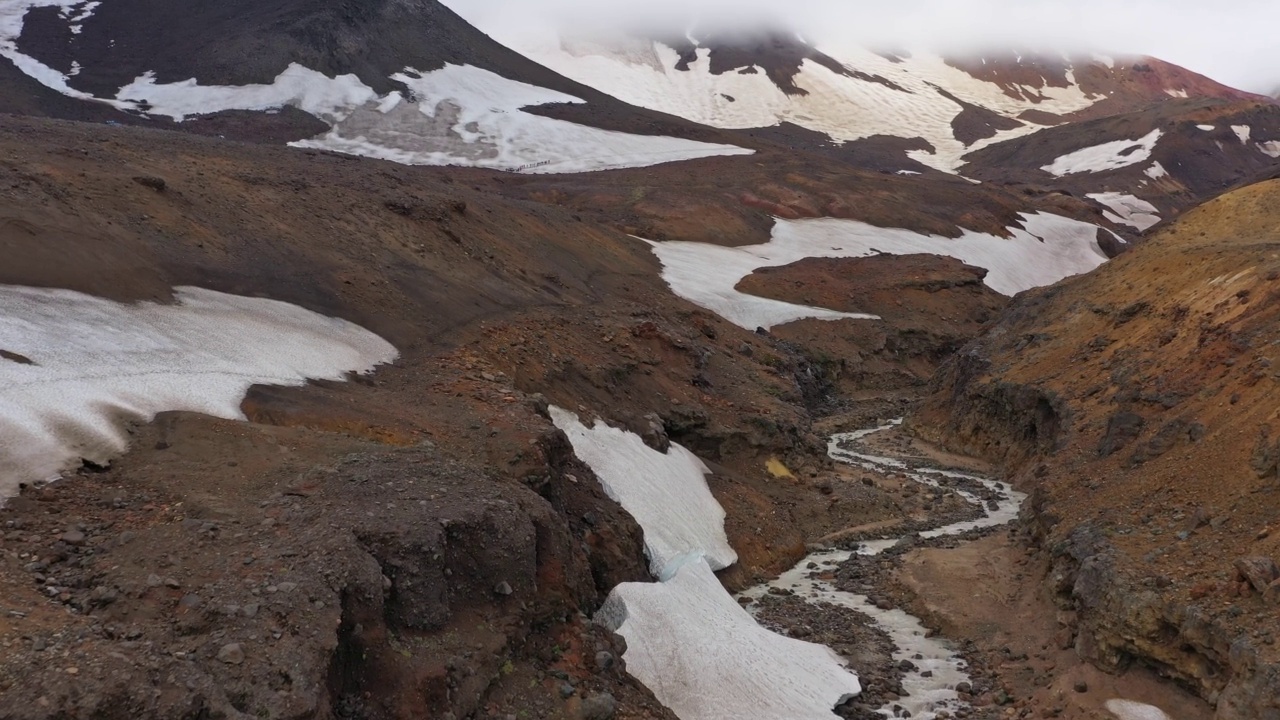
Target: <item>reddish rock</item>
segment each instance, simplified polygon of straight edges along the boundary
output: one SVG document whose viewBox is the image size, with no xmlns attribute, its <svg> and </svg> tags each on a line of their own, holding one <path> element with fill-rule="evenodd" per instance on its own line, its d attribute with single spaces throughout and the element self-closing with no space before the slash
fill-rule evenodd
<svg viewBox="0 0 1280 720">
<path fill-rule="evenodd" d="M 1237 559 L 1235 563 L 1236 572 L 1241 579 L 1247 580 L 1250 585 L 1260 593 L 1266 591 L 1271 584 L 1280 578 L 1280 569 L 1271 558 L 1256 556 Z"/>
</svg>

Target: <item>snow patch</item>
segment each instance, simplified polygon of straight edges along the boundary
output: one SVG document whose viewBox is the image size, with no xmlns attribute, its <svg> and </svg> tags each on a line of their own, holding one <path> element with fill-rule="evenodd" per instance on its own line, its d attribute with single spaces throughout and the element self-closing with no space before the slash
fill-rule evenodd
<svg viewBox="0 0 1280 720">
<path fill-rule="evenodd" d="M 298 386 L 310 378 L 341 380 L 347 371 L 366 372 L 397 357 L 397 350 L 377 336 L 349 322 L 319 315 L 288 303 L 225 294 L 193 287 L 175 288 L 178 304 L 123 304 L 67 290 L 0 286 L 0 349 L 29 358 L 32 364 L 0 360 L 0 497 L 11 495 L 21 482 L 51 480 L 83 458 L 102 464 L 127 449 L 126 421 L 148 422 L 161 411 L 189 411 L 230 419 L 244 419 L 239 403 L 253 384 Z"/>
<path fill-rule="evenodd" d="M 1280 158 L 1280 141 L 1272 141 L 1259 142 L 1258 147 L 1261 152 L 1273 158 Z"/>
<path fill-rule="evenodd" d="M 331 77 L 293 62 L 270 83 L 239 86 L 203 86 L 194 79 L 171 83 L 157 83 L 153 72 L 145 73 L 120 89 L 114 98 L 99 98 L 69 87 L 70 76 L 80 73 L 76 63 L 68 76 L 18 51 L 16 43 L 30 7 L 57 6 L 75 33 L 101 3 L 76 0 L 0 0 L 0 55 L 10 60 L 24 73 L 56 92 L 78 99 L 105 103 L 119 110 L 165 116 L 180 122 L 187 117 L 233 110 L 270 111 L 292 105 L 328 123 L 332 129 L 324 135 L 292 144 L 418 165 L 458 165 L 537 173 L 577 172 L 636 167 L 712 156 L 753 154 L 752 150 L 729 145 L 608 131 L 522 112 L 523 107 L 559 103 L 583 103 L 580 98 L 514 81 L 475 67 L 451 65 L 425 75 L 409 69 L 392 77 L 413 89 L 409 99 L 395 92 L 383 98 L 352 73 Z"/>
<path fill-rule="evenodd" d="M 1203 131 L 1208 132 L 1216 130 L 1216 126 L 1204 124 L 1201 124 L 1196 126 L 1199 129 Z"/>
<path fill-rule="evenodd" d="M 522 112 L 524 107 L 558 103 L 581 104 L 581 98 L 505 78 L 489 71 L 469 66 L 448 65 L 430 73 L 408 71 L 391 76 L 411 89 L 410 103 L 384 97 L 373 106 L 353 108 L 337 119 L 331 132 L 293 145 L 368 156 L 411 165 L 460 165 L 536 173 L 581 172 L 642 166 L 721 155 L 749 155 L 755 151 L 739 147 L 658 136 L 645 136 L 605 130 Z"/>
<path fill-rule="evenodd" d="M 1144 174 L 1153 179 L 1159 179 L 1168 175 L 1168 172 L 1158 160 L 1150 167 L 1145 170 Z"/>
<path fill-rule="evenodd" d="M 1134 227 L 1140 231 L 1144 231 L 1159 223 L 1161 219 L 1158 214 L 1158 208 L 1148 202 L 1129 194 L 1114 192 L 1087 194 L 1086 197 L 1095 201 L 1108 208 L 1114 212 L 1104 212 L 1104 216 L 1112 222 L 1125 224 Z"/>
<path fill-rule="evenodd" d="M 258 111 L 293 106 L 319 118 L 330 122 L 345 118 L 355 107 L 375 101 L 377 93 L 353 74 L 331 77 L 292 62 L 272 83 L 240 86 L 202 86 L 195 79 L 163 84 L 157 83 L 153 73 L 148 72 L 120 89 L 115 100 L 119 104 L 145 107 L 148 114 L 165 116 L 180 122 L 190 116 L 237 110 Z"/>
<path fill-rule="evenodd" d="M 1024 228 L 1011 227 L 1009 239 L 965 229 L 959 239 L 927 235 L 904 229 L 885 229 L 857 221 L 836 219 L 777 220 L 769 243 L 735 248 L 692 242 L 649 242 L 663 266 L 663 277 L 676 295 L 718 314 L 745 329 L 768 328 L 806 318 L 827 319 L 879 319 L 874 316 L 799 305 L 745 294 L 735 288 L 741 280 L 761 268 L 784 266 L 806 258 L 854 258 L 886 253 L 895 255 L 926 254 L 949 256 L 989 271 L 984 283 L 1001 294 L 1012 295 L 1027 289 L 1052 284 L 1070 276 L 1093 270 L 1108 259 L 1097 244 L 1098 226 L 1047 213 L 1021 214 Z"/>
<path fill-rule="evenodd" d="M 1184 89 L 1177 90 L 1169 89 L 1165 89 L 1164 92 L 1170 96 L 1174 98 L 1183 99 L 1187 99 L 1189 96 L 1188 91 Z"/>
<path fill-rule="evenodd" d="M 662 583 L 625 583 L 614 589 L 595 618 L 627 640 L 626 669 L 682 720 L 724 720 L 730 718 L 751 718 L 759 720 L 835 719 L 834 707 L 861 692 L 860 684 L 835 653 L 827 647 L 785 637 L 766 630 L 726 592 L 706 562 L 700 560 L 684 564 L 672 578 Z"/>
<path fill-rule="evenodd" d="M 1064 116 L 1088 107 L 1099 99 L 1086 96 L 1078 87 L 1037 89 L 1021 98 L 1010 97 L 1000 86 L 979 79 L 947 64 L 941 57 L 921 52 L 895 62 L 862 48 L 819 48 L 847 68 L 887 80 L 898 87 L 842 74 L 806 59 L 793 81 L 805 94 L 787 95 L 764 72 L 712 74 L 709 49 L 699 47 L 687 70 L 676 70 L 681 59 L 676 51 L 663 44 L 626 37 L 543 39 L 530 36 L 502 38 L 528 57 L 552 70 L 632 104 L 669 113 L 703 124 L 730 129 L 772 127 L 787 121 L 827 135 L 839 143 L 879 135 L 926 139 L 936 151 L 913 151 L 907 154 L 916 161 L 947 172 L 956 172 L 968 152 L 1040 130 L 1041 126 L 1030 123 L 967 146 L 955 138 L 951 123 L 962 111 L 961 106 L 937 92 L 941 87 L 963 100 L 1012 118 L 1032 108 Z"/>
<path fill-rule="evenodd" d="M 1236 134 L 1242 144 L 1248 144 L 1251 134 L 1251 126 L 1247 125 L 1232 125 L 1231 127 L 1232 131 Z"/>
<path fill-rule="evenodd" d="M 1051 164 L 1040 168 L 1058 177 L 1085 172 L 1096 173 L 1126 167 L 1144 162 L 1149 159 L 1158 141 L 1163 136 L 1163 131 L 1157 128 L 1141 138 L 1134 140 L 1120 140 L 1084 148 L 1059 157 Z"/>
<path fill-rule="evenodd" d="M 1172 718 L 1160 709 L 1154 706 L 1127 700 L 1113 699 L 1107 701 L 1105 705 L 1107 710 L 1120 720 L 1172 720 Z"/>
<path fill-rule="evenodd" d="M 636 434 L 612 427 L 597 419 L 591 428 L 580 422 L 577 415 L 557 407 L 550 407 L 552 422 L 569 437 L 576 455 L 593 469 L 607 494 L 635 518 L 643 530 L 651 572 L 661 580 L 668 580 L 686 563 L 703 558 L 714 571 L 736 563 L 737 556 L 727 539 L 724 529 L 725 512 L 710 492 L 704 476 L 711 473 L 696 455 L 673 442 L 665 454 L 651 448 Z"/>
</svg>

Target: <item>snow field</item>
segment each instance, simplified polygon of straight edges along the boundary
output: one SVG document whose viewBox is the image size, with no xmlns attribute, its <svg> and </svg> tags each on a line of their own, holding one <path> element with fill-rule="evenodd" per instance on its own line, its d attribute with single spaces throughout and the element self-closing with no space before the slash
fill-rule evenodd
<svg viewBox="0 0 1280 720">
<path fill-rule="evenodd" d="M 439 70 L 424 74 L 409 70 L 391 77 L 407 86 L 415 102 L 406 102 L 396 93 L 378 100 L 378 107 L 357 108 L 340 118 L 329 133 L 293 145 L 368 156 L 414 165 L 462 165 L 539 173 L 578 172 L 642 166 L 719 155 L 746 155 L 754 151 L 729 145 L 705 143 L 661 136 L 645 136 L 604 130 L 522 112 L 523 107 L 560 103 L 581 104 L 580 98 L 511 80 L 472 66 L 447 65 Z"/>
<path fill-rule="evenodd" d="M 835 219 L 777 220 L 769 244 L 733 248 L 694 242 L 649 242 L 663 266 L 663 277 L 676 295 L 718 314 L 733 323 L 750 330 L 772 327 L 801 319 L 878 319 L 874 316 L 805 306 L 750 295 L 735 289 L 740 281 L 760 268 L 784 266 L 806 258 L 857 258 L 883 253 L 898 255 L 929 254 L 949 256 L 989 271 L 984 283 L 996 291 L 1010 296 L 1027 289 L 1052 284 L 1070 276 L 1091 271 L 1108 259 L 1097 245 L 1095 225 L 1046 213 L 1022 214 L 1024 228 L 1011 227 L 1009 239 L 967 230 L 957 239 L 926 235 L 903 229 L 885 229 L 856 221 Z"/>
<path fill-rule="evenodd" d="M 630 38 L 533 40 L 525 37 L 511 39 L 516 50 L 557 72 L 630 103 L 722 128 L 771 127 L 788 121 L 843 142 L 879 135 L 909 138 L 924 137 L 936 150 L 908 152 L 914 160 L 946 172 L 956 172 L 967 152 L 1042 129 L 1030 123 L 967 146 L 955 139 L 951 124 L 962 106 L 938 93 L 938 86 L 963 99 L 1011 118 L 1031 108 L 1064 115 L 1091 106 L 1098 98 L 1087 97 L 1073 84 L 1070 88 L 1022 88 L 1023 95 L 1039 99 L 1012 98 L 998 86 L 947 65 L 940 57 L 920 52 L 898 64 L 860 48 L 822 48 L 846 67 L 887 79 L 903 90 L 866 80 L 844 76 L 812 61 L 805 61 L 794 83 L 808 94 L 788 96 L 761 71 L 711 74 L 709 49 L 699 49 L 688 71 L 677 70 L 678 53 L 664 44 Z"/>
<path fill-rule="evenodd" d="M 1157 128 L 1141 138 L 1134 140 L 1120 140 L 1084 148 L 1059 157 L 1053 163 L 1040 168 L 1057 177 L 1086 172 L 1094 173 L 1108 171 L 1142 163 L 1149 159 L 1158 141 L 1163 135 L 1163 131 Z"/>
<path fill-rule="evenodd" d="M 0 350 L 29 359 L 31 364 L 0 357 L 0 498 L 14 494 L 19 483 L 50 480 L 86 459 L 102 464 L 128 448 L 125 421 L 147 422 L 161 411 L 197 412 L 228 419 L 243 419 L 239 404 L 252 384 L 303 385 L 309 378 L 341 380 L 348 371 L 365 372 L 397 358 L 397 350 L 377 336 L 353 324 L 276 301 L 235 296 L 192 287 L 176 288 L 177 304 L 123 304 L 67 290 L 0 286 Z"/>
<path fill-rule="evenodd" d="M 1140 231 L 1144 231 L 1160 222 L 1157 208 L 1153 205 L 1130 194 L 1114 192 L 1087 194 L 1087 198 L 1091 199 L 1108 208 L 1104 213 L 1104 217 L 1113 222 L 1129 225 Z"/>
<path fill-rule="evenodd" d="M 507 79 L 477 67 L 451 65 L 425 74 L 408 68 L 392 77 L 411 88 L 411 98 L 396 91 L 382 97 L 353 74 L 330 77 L 294 62 L 269 83 L 240 86 L 203 86 L 194 79 L 161 84 L 148 72 L 121 88 L 113 98 L 98 98 L 70 87 L 68 76 L 16 50 L 26 12 L 33 7 L 57 6 L 73 31 L 90 16 L 98 4 L 74 0 L 0 0 L 0 54 L 46 87 L 73 98 L 101 102 L 124 111 L 167 117 L 180 122 L 192 116 L 235 110 L 267 111 L 292 105 L 328 123 L 332 129 L 321 136 L 294 143 L 298 147 L 316 148 L 416 165 L 456 165 L 541 173 L 582 172 L 645 166 L 712 156 L 753 154 L 751 150 L 730 145 L 608 131 L 522 112 L 522 108 L 553 103 L 583 103 L 580 98 Z M 81 70 L 77 61 L 71 75 Z"/>
<path fill-rule="evenodd" d="M 652 574 L 660 580 L 669 580 L 685 563 L 704 559 L 712 570 L 724 569 L 736 562 L 737 556 L 727 539 L 724 529 L 724 511 L 709 490 L 705 477 L 710 472 L 699 458 L 681 446 L 673 443 L 666 454 L 650 449 L 637 434 L 608 426 L 598 419 L 590 428 L 583 424 L 575 414 L 553 406 L 550 411 L 554 424 L 568 436 L 578 457 L 589 465 L 596 474 L 608 495 L 634 517 L 644 531 L 645 544 Z"/>
</svg>

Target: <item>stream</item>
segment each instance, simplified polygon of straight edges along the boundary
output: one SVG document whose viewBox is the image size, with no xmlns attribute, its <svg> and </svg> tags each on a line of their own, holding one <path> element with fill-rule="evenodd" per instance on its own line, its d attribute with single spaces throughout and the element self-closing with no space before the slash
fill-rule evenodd
<svg viewBox="0 0 1280 720">
<path fill-rule="evenodd" d="M 551 418 L 572 442 L 576 454 L 593 469 L 606 493 L 631 514 L 641 526 L 654 581 L 621 583 L 612 591 L 593 619 L 627 640 L 626 669 L 682 720 L 726 720 L 746 717 L 768 720 L 834 719 L 834 708 L 861 695 L 864 689 L 846 661 L 830 647 L 774 632 L 761 625 L 757 616 L 767 595 L 781 594 L 817 606 L 833 605 L 860 613 L 893 644 L 892 661 L 902 673 L 901 685 L 876 712 L 884 716 L 931 720 L 964 707 L 955 686 L 969 681 L 965 662 L 940 640 L 929 637 L 920 620 L 901 610 L 881 608 L 862 595 L 841 590 L 825 578 L 855 555 L 874 556 L 892 549 L 902 537 L 866 539 L 843 550 L 824 550 L 808 556 L 791 570 L 736 597 L 727 592 L 714 572 L 737 561 L 724 530 L 725 512 L 709 490 L 704 476 L 711 471 L 694 455 L 674 444 L 666 454 L 648 447 L 639 436 L 596 419 L 587 426 L 572 412 L 552 407 Z M 837 461 L 882 474 L 897 475 L 960 497 L 975 509 L 959 521 L 936 528 L 914 521 L 912 537 L 937 538 L 1002 525 L 1015 518 L 1024 497 L 1006 484 L 974 475 L 929 467 L 910 458 L 886 457 L 870 453 L 864 441 L 870 436 L 896 427 L 899 422 L 830 438 L 828 453 Z"/>
<path fill-rule="evenodd" d="M 854 610 L 871 618 L 875 627 L 889 635 L 895 647 L 893 659 L 907 669 L 901 682 L 906 695 L 878 709 L 885 717 L 909 717 L 925 720 L 932 720 L 944 711 L 950 714 L 963 705 L 955 689 L 958 684 L 970 681 L 965 662 L 938 639 L 930 637 L 919 619 L 901 610 L 879 608 L 865 596 L 840 590 L 831 582 L 817 576 L 849 560 L 853 555 L 878 555 L 895 546 L 901 538 L 889 537 L 862 542 L 856 550 L 823 550 L 812 554 L 771 582 L 751 588 L 738 596 L 752 602 L 746 608 L 751 613 L 760 599 L 774 591 L 782 590 L 811 603 L 827 603 Z M 901 419 L 887 425 L 835 436 L 829 440 L 828 453 L 836 461 L 880 473 L 901 473 L 911 480 L 932 487 L 942 487 L 939 478 L 951 478 L 979 483 L 997 499 L 989 500 L 953 487 L 949 488 L 967 501 L 984 509 L 982 517 L 952 524 L 919 533 L 921 538 L 937 538 L 1005 524 L 1015 519 L 1025 496 L 1004 483 L 970 474 L 917 466 L 903 459 L 869 454 L 862 443 L 865 438 L 901 425 Z"/>
</svg>

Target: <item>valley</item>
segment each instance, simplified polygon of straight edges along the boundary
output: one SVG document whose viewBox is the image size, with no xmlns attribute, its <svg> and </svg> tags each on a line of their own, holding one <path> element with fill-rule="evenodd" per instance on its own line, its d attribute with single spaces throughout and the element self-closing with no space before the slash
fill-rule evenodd
<svg viewBox="0 0 1280 720">
<path fill-rule="evenodd" d="M 1280 713 L 1274 370 L 1280 192 L 1280 103 L 1151 57 L 993 49 L 964 55 L 815 41 L 784 25 L 541 35 L 470 23 L 468 8 L 434 0 L 207 2 L 13 0 L 0 14 L 0 720 L 627 720 L 830 719 L 1274 720 Z"/>
</svg>

